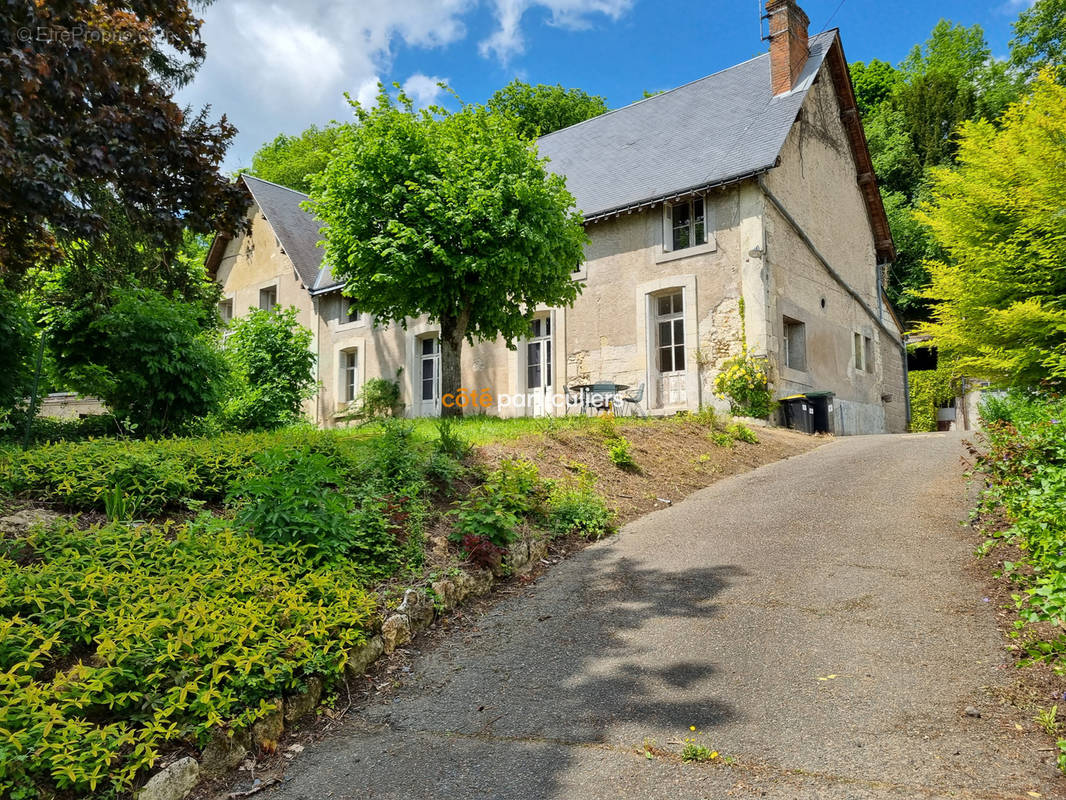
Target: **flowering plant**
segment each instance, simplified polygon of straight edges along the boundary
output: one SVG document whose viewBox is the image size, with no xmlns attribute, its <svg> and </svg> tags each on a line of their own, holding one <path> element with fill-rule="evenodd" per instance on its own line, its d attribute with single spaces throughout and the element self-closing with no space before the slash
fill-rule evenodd
<svg viewBox="0 0 1066 800">
<path fill-rule="evenodd" d="M 715 390 L 718 397 L 729 400 L 731 412 L 739 415 L 760 418 L 768 417 L 773 407 L 772 393 L 770 389 L 764 360 L 750 357 L 746 353 L 724 363 L 715 381 Z"/>
</svg>

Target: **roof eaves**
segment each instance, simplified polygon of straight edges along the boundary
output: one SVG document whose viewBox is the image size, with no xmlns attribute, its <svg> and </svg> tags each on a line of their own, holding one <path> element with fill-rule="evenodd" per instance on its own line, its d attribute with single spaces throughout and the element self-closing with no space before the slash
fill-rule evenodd
<svg viewBox="0 0 1066 800">
<path fill-rule="evenodd" d="M 667 201 L 690 195 L 713 190 L 754 178 L 766 172 L 775 165 L 773 163 L 758 169 L 748 171 L 723 179 L 704 183 L 658 195 L 642 200 L 595 212 L 584 215 L 584 223 L 589 223 L 634 212 L 663 203 Z"/>
</svg>

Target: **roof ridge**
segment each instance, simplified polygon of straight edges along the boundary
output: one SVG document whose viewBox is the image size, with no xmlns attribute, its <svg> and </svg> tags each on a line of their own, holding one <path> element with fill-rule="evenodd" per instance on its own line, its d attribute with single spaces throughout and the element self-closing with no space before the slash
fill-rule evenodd
<svg viewBox="0 0 1066 800">
<path fill-rule="evenodd" d="M 667 90 L 661 91 L 649 97 L 643 98 L 616 109 L 612 109 L 604 113 L 538 137 L 537 141 L 543 140 L 560 133 L 571 130 L 579 126 L 602 119 L 640 104 L 660 98 L 708 79 L 713 78 L 762 58 L 769 58 L 769 53 L 765 52 L 745 60 Z M 832 28 L 814 34 L 811 39 L 820 37 L 827 33 L 835 32 L 839 28 Z"/>
<path fill-rule="evenodd" d="M 293 193 L 301 196 L 307 199 L 310 199 L 309 195 L 281 184 L 266 180 L 246 172 L 242 172 L 240 175 L 242 179 L 251 178 L 255 180 Z"/>
<path fill-rule="evenodd" d="M 770 53 L 761 54 L 708 74 L 667 90 L 663 90 L 652 95 L 641 99 L 574 124 L 543 135 L 536 139 L 539 141 L 597 120 L 600 120 L 643 103 L 658 99 L 700 82 L 717 76 L 764 57 L 768 58 Z"/>
</svg>

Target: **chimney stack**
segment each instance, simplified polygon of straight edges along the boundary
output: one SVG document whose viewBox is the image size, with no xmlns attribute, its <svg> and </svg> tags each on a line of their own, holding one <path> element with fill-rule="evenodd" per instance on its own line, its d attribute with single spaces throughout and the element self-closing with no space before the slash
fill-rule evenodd
<svg viewBox="0 0 1066 800">
<path fill-rule="evenodd" d="M 775 96 L 792 90 L 798 81 L 809 54 L 808 39 L 809 18 L 794 0 L 766 0 L 766 15 L 769 20 L 769 29 L 772 91 Z"/>
</svg>

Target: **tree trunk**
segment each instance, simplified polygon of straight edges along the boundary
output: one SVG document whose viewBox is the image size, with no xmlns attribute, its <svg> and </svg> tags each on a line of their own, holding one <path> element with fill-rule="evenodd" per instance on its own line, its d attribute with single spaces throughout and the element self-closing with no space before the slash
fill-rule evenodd
<svg viewBox="0 0 1066 800">
<path fill-rule="evenodd" d="M 463 387 L 461 381 L 461 356 L 463 342 L 469 318 L 469 310 L 463 310 L 456 318 L 447 317 L 441 318 L 440 369 L 441 417 L 463 417 L 463 407 L 460 403 L 461 398 L 479 390 L 479 387 Z M 460 389 L 466 390 L 461 396 Z"/>
</svg>

